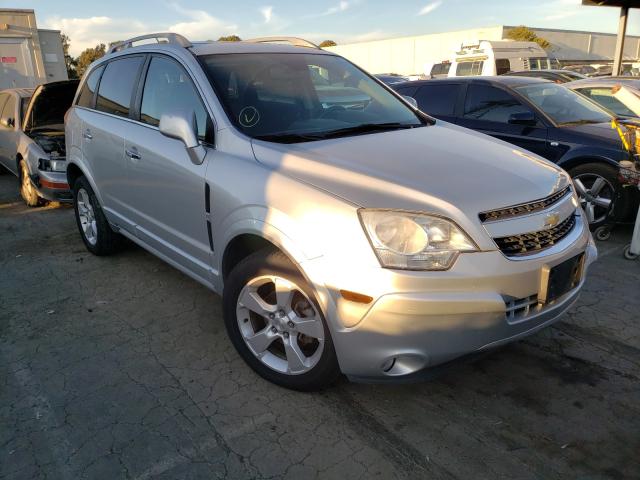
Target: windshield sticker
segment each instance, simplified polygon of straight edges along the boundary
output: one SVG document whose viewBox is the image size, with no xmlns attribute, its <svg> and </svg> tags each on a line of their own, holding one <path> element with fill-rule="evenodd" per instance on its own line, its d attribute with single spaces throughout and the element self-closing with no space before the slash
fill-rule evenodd
<svg viewBox="0 0 640 480">
<path fill-rule="evenodd" d="M 242 126 L 246 128 L 250 128 L 258 124 L 260 120 L 260 115 L 258 111 L 254 106 L 248 106 L 243 108 L 240 112 L 239 117 L 239 122 Z"/>
</svg>

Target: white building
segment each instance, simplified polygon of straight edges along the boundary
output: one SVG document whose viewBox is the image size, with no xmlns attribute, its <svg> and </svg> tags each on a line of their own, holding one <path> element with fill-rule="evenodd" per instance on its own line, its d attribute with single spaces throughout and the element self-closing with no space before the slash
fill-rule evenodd
<svg viewBox="0 0 640 480">
<path fill-rule="evenodd" d="M 452 59 L 454 52 L 459 49 L 461 43 L 477 40 L 504 40 L 508 31 L 515 27 L 501 25 L 492 27 L 380 40 L 340 45 L 326 48 L 347 58 L 371 73 L 389 73 L 410 74 L 423 73 L 425 64 L 434 63 Z M 611 63 L 614 55 L 617 35 L 612 34 L 566 30 L 531 28 L 535 33 L 549 41 L 552 45 L 548 52 L 549 56 L 555 57 L 563 64 L 590 63 Z M 623 61 L 640 61 L 640 36 L 626 36 Z"/>
<path fill-rule="evenodd" d="M 0 9 L 0 89 L 18 87 L 34 87 L 40 84 L 55 81 L 68 79 L 64 56 L 60 31 L 37 29 L 35 14 L 33 10 L 13 9 Z"/>
</svg>

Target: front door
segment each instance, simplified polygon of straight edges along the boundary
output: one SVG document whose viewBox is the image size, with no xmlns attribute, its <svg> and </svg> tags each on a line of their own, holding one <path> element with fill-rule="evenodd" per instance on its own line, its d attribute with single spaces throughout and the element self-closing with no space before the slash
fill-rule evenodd
<svg viewBox="0 0 640 480">
<path fill-rule="evenodd" d="M 489 85 L 479 84 L 470 84 L 467 89 L 463 112 L 457 122 L 459 125 L 488 134 L 546 158 L 548 154 L 547 139 L 547 128 L 539 119 L 536 125 L 521 125 L 508 123 L 512 114 L 528 112 L 532 112 L 532 110 L 506 91 Z"/>
<path fill-rule="evenodd" d="M 0 108 L 0 163 L 5 167 L 15 174 L 17 174 L 17 169 L 16 160 L 18 131 L 16 126 L 19 122 L 17 115 L 17 104 L 16 97 L 10 93 L 0 99 L 0 104 L 4 104 Z"/>
<path fill-rule="evenodd" d="M 186 71 L 173 59 L 166 56 L 153 56 L 149 64 L 140 101 L 140 122 L 130 125 L 125 140 L 125 157 L 128 172 L 122 195 L 134 216 L 137 236 L 164 255 L 204 279 L 210 281 L 210 250 L 205 207 L 205 176 L 208 160 L 216 151 L 206 146 L 208 152 L 203 164 L 193 164 L 182 141 L 166 137 L 159 132 L 158 125 L 163 113 L 196 114 L 199 139 L 206 145 L 212 130 L 212 125 L 199 94 Z"/>
</svg>

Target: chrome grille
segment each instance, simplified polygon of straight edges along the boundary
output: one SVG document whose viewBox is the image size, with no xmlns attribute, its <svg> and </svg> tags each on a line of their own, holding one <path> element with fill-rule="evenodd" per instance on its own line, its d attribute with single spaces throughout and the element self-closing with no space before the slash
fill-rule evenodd
<svg viewBox="0 0 640 480">
<path fill-rule="evenodd" d="M 535 294 L 527 297 L 521 298 L 508 297 L 504 298 L 506 310 L 505 309 L 505 314 L 507 321 L 512 322 L 526 317 L 539 310 L 538 294 Z"/>
<path fill-rule="evenodd" d="M 526 203 L 480 213 L 479 217 L 482 222 L 488 222 L 502 220 L 509 218 L 525 215 L 544 210 L 545 209 L 556 203 L 571 192 L 571 187 L 568 186 L 554 193 L 545 198 Z"/>
<path fill-rule="evenodd" d="M 574 213 L 568 217 L 553 228 L 539 231 L 496 238 L 494 240 L 499 249 L 507 256 L 520 256 L 533 254 L 552 246 L 567 236 L 576 224 L 576 218 Z"/>
</svg>

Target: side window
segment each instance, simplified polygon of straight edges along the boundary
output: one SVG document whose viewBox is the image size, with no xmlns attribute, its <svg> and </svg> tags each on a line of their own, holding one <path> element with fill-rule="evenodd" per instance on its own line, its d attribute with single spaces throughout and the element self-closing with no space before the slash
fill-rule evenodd
<svg viewBox="0 0 640 480">
<path fill-rule="evenodd" d="M 104 66 L 101 66 L 93 70 L 85 82 L 78 97 L 77 105 L 82 107 L 93 108 L 93 100 L 95 91 L 101 74 L 104 69 Z"/>
<path fill-rule="evenodd" d="M 530 112 L 531 110 L 522 104 L 508 93 L 502 90 L 491 86 L 473 84 L 468 86 L 463 117 L 465 118 L 481 120 L 504 123 L 508 123 L 509 117 L 515 113 Z"/>
<path fill-rule="evenodd" d="M 125 117 L 129 115 L 131 100 L 139 69 L 143 61 L 143 57 L 134 57 L 132 56 L 119 59 L 109 62 L 106 67 L 99 84 L 96 106 L 97 110 Z"/>
<path fill-rule="evenodd" d="M 0 94 L 0 113 L 2 112 L 4 105 L 7 100 L 7 98 L 10 96 L 7 94 Z"/>
<path fill-rule="evenodd" d="M 467 61 L 458 64 L 456 68 L 456 76 L 470 76 L 481 75 L 484 61 Z"/>
<path fill-rule="evenodd" d="M 198 136 L 201 140 L 211 142 L 212 123 L 196 89 L 185 70 L 174 60 L 164 57 L 153 57 L 149 66 L 145 81 L 142 99 L 140 121 L 155 126 L 159 126 L 160 118 L 164 113 L 173 113 L 182 111 L 195 112 L 198 131 Z"/>
<path fill-rule="evenodd" d="M 620 101 L 615 97 L 611 87 L 592 87 L 588 88 L 577 89 L 577 91 L 590 98 L 597 103 L 611 111 L 619 115 L 630 116 L 636 116 L 634 112 L 629 109 Z"/>
<path fill-rule="evenodd" d="M 8 95 L 8 98 L 4 106 L 0 115 L 0 123 L 2 127 L 9 128 L 13 128 L 15 125 L 15 111 L 16 103 L 14 95 Z"/>
<path fill-rule="evenodd" d="M 511 69 L 510 63 L 509 59 L 497 59 L 495 60 L 496 66 L 496 75 L 501 75 L 506 73 L 510 71 Z"/>
<path fill-rule="evenodd" d="M 434 84 L 432 85 L 423 85 L 417 92 L 415 97 L 421 110 L 432 115 L 454 115 L 457 98 L 459 90 L 459 85 L 455 84 Z"/>
</svg>

